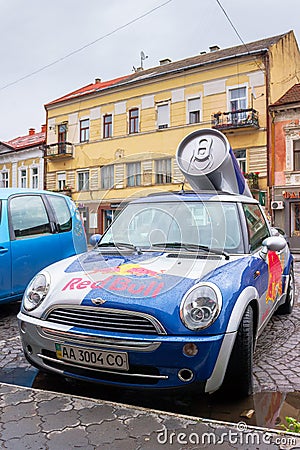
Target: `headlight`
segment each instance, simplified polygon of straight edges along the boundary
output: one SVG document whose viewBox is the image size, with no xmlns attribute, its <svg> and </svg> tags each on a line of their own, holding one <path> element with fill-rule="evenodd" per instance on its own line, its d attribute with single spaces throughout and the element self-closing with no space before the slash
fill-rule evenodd
<svg viewBox="0 0 300 450">
<path fill-rule="evenodd" d="M 220 312 L 222 305 L 222 296 L 220 291 L 217 286 L 208 282 L 199 284 L 191 288 L 185 295 L 182 300 L 180 308 L 180 316 L 183 323 L 188 329 L 195 331 L 209 327 L 217 318 Z"/>
<path fill-rule="evenodd" d="M 27 287 L 23 299 L 23 306 L 25 310 L 30 311 L 34 309 L 40 305 L 40 304 L 45 298 L 49 290 L 50 284 L 50 277 L 47 272 L 43 272 L 36 275 L 31 281 Z"/>
</svg>

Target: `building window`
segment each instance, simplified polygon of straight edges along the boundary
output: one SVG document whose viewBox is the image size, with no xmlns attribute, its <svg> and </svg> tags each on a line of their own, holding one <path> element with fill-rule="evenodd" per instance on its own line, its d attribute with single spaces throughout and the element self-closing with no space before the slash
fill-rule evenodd
<svg viewBox="0 0 300 450">
<path fill-rule="evenodd" d="M 103 116 L 103 138 L 108 138 L 112 137 L 112 114 L 108 114 L 108 115 Z"/>
<path fill-rule="evenodd" d="M 141 184 L 141 163 L 139 162 L 135 162 L 133 163 L 129 163 L 126 165 L 127 175 L 127 186 L 131 187 L 134 186 L 140 186 Z"/>
<path fill-rule="evenodd" d="M 38 169 L 39 168 L 35 167 L 31 169 L 31 180 L 32 188 L 37 189 L 39 184 Z"/>
<path fill-rule="evenodd" d="M 170 108 L 169 104 L 164 103 L 166 104 L 157 105 L 157 128 L 159 129 L 168 128 L 170 124 Z"/>
<path fill-rule="evenodd" d="M 300 171 L 300 140 L 294 140 L 293 143 L 293 153 L 294 167 L 294 171 Z"/>
<path fill-rule="evenodd" d="M 66 153 L 66 149 L 67 133 L 67 124 L 65 123 L 63 123 L 58 125 L 58 152 L 59 154 L 63 154 Z"/>
<path fill-rule="evenodd" d="M 57 176 L 57 183 L 58 187 L 57 185 L 59 191 L 61 191 L 65 189 L 66 183 L 66 173 L 58 173 Z"/>
<path fill-rule="evenodd" d="M 80 142 L 88 142 L 89 140 L 89 119 L 82 119 L 84 120 L 80 120 Z"/>
<path fill-rule="evenodd" d="M 291 203 L 291 210 L 290 208 L 291 216 L 291 236 L 300 236 L 300 203 L 296 202 L 298 203 Z"/>
<path fill-rule="evenodd" d="M 8 171 L 3 171 L 2 173 L 1 171 L 0 178 L 0 187 L 4 188 L 8 188 L 9 186 L 9 176 Z"/>
<path fill-rule="evenodd" d="M 80 191 L 84 191 L 89 190 L 89 171 L 81 171 L 83 172 L 78 172 L 78 190 Z"/>
<path fill-rule="evenodd" d="M 171 171 L 171 159 L 167 158 L 169 159 L 165 159 L 157 160 L 155 162 L 155 183 L 158 184 L 163 184 L 170 183 L 172 182 Z"/>
<path fill-rule="evenodd" d="M 247 91 L 246 87 L 238 87 L 240 88 L 230 89 L 229 92 L 229 102 L 231 114 L 231 119 L 232 123 L 237 123 L 241 121 L 241 120 L 245 120 L 247 116 L 247 112 L 246 111 L 240 112 L 236 112 L 240 110 L 245 110 L 247 107 Z"/>
<path fill-rule="evenodd" d="M 20 172 L 20 182 L 19 184 L 21 188 L 26 188 L 27 186 L 27 170 L 25 169 L 21 169 Z"/>
<path fill-rule="evenodd" d="M 188 123 L 191 124 L 199 123 L 200 121 L 200 99 L 199 97 L 197 98 L 189 99 L 188 102 Z"/>
<path fill-rule="evenodd" d="M 114 166 L 112 165 L 109 165 L 101 167 L 101 189 L 109 189 L 113 188 L 114 184 Z"/>
<path fill-rule="evenodd" d="M 134 108 L 129 111 L 129 134 L 138 133 L 139 131 L 139 112 L 138 108 Z"/>
<path fill-rule="evenodd" d="M 246 151 L 245 149 L 243 150 L 235 150 L 234 153 L 240 168 L 243 173 L 245 173 L 247 172 L 246 159 Z"/>
</svg>

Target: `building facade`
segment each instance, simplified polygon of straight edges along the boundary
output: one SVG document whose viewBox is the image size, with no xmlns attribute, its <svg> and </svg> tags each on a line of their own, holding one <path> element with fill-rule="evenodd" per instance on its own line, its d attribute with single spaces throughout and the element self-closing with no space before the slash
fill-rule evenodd
<svg viewBox="0 0 300 450">
<path fill-rule="evenodd" d="M 295 82 L 300 63 L 299 52 L 293 31 L 282 35 L 227 49 L 211 47 L 209 52 L 175 62 L 165 59 L 158 66 L 105 82 L 98 79 L 93 83 L 45 105 L 47 114 L 46 183 L 48 190 L 70 190 L 82 213 L 88 235 L 94 232 L 103 232 L 121 203 L 131 198 L 163 190 L 178 190 L 184 179 L 175 161 L 176 148 L 187 134 L 200 128 L 212 127 L 220 130 L 226 134 L 254 194 L 264 205 L 268 200 L 269 173 L 267 169 L 271 119 L 267 108 L 284 94 Z"/>
<path fill-rule="evenodd" d="M 273 224 L 278 227 L 284 230 L 288 238 L 291 248 L 293 252 L 300 252 L 300 84 L 295 84 L 292 88 L 287 91 L 277 102 L 270 107 L 270 111 L 273 117 L 273 124 L 274 146 L 273 161 L 271 167 L 272 171 L 270 175 L 273 187 L 271 204 Z"/>
<path fill-rule="evenodd" d="M 36 132 L 33 128 L 29 129 L 29 133 L 24 136 L 18 137 L 7 142 L 0 142 L 0 187 L 8 188 L 11 187 L 33 188 L 44 189 L 44 151 L 46 139 L 46 125 L 43 125 L 40 132 Z"/>
</svg>

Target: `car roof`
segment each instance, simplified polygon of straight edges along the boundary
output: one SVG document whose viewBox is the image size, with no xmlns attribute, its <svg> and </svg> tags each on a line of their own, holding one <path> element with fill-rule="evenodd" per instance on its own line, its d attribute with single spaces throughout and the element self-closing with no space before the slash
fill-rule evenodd
<svg viewBox="0 0 300 450">
<path fill-rule="evenodd" d="M 19 188 L 0 188 L 0 199 L 4 200 L 7 199 L 11 196 L 17 194 L 53 194 L 57 195 L 62 196 L 62 194 L 56 193 L 57 192 L 53 193 L 54 192 L 39 189 Z"/>
<path fill-rule="evenodd" d="M 253 203 L 258 204 L 259 202 L 254 198 L 247 196 L 232 194 L 224 192 L 218 191 L 203 191 L 199 192 L 189 191 L 181 191 L 179 192 L 173 192 L 165 193 L 151 194 L 148 196 L 133 200 L 132 204 L 133 203 L 146 203 L 165 202 L 188 201 L 205 201 L 228 202 Z"/>
</svg>

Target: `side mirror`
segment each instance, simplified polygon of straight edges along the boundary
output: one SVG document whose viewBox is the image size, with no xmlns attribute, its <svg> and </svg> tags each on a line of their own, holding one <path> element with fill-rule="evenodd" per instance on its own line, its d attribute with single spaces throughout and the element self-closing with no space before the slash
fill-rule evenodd
<svg viewBox="0 0 300 450">
<path fill-rule="evenodd" d="M 96 247 L 100 241 L 102 236 L 101 234 L 95 234 L 91 236 L 89 242 L 91 246 Z"/>
<path fill-rule="evenodd" d="M 283 250 L 286 246 L 287 245 L 287 241 L 281 236 L 272 236 L 263 240 L 262 245 L 263 247 L 260 253 L 261 257 L 265 259 L 268 252 L 269 251 L 279 251 Z"/>
</svg>

